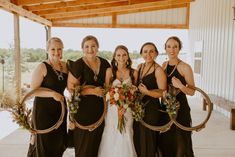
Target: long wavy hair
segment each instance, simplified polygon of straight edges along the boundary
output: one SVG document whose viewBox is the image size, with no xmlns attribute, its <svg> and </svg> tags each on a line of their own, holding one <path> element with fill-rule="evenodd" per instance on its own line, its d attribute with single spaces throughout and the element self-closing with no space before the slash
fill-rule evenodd
<svg viewBox="0 0 235 157">
<path fill-rule="evenodd" d="M 118 76 L 116 76 L 118 68 L 117 69 L 118 64 L 116 60 L 115 59 L 116 54 L 117 50 L 121 49 L 127 52 L 128 58 L 126 66 L 127 70 L 128 68 L 130 72 L 130 76 L 133 83 L 134 81 L 134 76 L 133 72 L 134 74 L 134 69 L 132 67 L 132 62 L 130 58 L 128 48 L 126 46 L 122 45 L 118 45 L 115 49 L 112 60 L 111 61 L 112 70 L 113 76 L 111 82 L 113 82 L 116 78 Z"/>
</svg>

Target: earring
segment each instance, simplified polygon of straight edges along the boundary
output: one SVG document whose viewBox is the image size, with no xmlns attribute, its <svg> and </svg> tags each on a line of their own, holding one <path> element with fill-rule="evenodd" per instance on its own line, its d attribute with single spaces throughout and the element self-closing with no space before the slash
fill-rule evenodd
<svg viewBox="0 0 235 157">
<path fill-rule="evenodd" d="M 127 67 L 129 65 L 129 61 L 127 61 L 126 63 Z"/>
<path fill-rule="evenodd" d="M 116 60 L 115 63 L 114 63 L 117 68 L 118 64 Z"/>
</svg>

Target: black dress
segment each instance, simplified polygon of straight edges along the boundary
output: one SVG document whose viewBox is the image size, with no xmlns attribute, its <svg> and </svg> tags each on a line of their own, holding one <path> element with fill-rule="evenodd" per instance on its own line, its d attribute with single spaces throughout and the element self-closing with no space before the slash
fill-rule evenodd
<svg viewBox="0 0 235 157">
<path fill-rule="evenodd" d="M 30 145 L 28 153 L 28 157 L 62 157 L 63 153 L 66 148 L 66 137 L 67 133 L 66 126 L 66 114 L 63 120 L 63 122 L 59 128 L 48 133 L 44 134 L 37 134 L 36 136 L 35 143 L 34 145 Z M 46 129 L 54 125 L 58 120 L 61 114 L 61 103 L 51 98 L 35 97 L 34 102 L 32 117 L 33 126 L 37 129 Z M 42 82 L 41 87 L 43 87 L 51 89 L 63 95 L 63 93 L 67 85 L 67 79 L 68 75 L 64 73 L 63 74 L 63 80 L 58 80 L 58 77 L 51 67 L 47 62 L 42 62 L 46 65 L 47 71 L 47 73 Z"/>
<path fill-rule="evenodd" d="M 160 144 L 163 155 L 163 157 L 194 157 L 192 146 L 191 132 L 182 130 L 174 125 L 172 125 L 171 129 L 166 132 L 161 134 L 160 137 Z M 176 97 L 177 99 L 180 103 L 180 108 L 178 111 L 177 119 L 175 120 L 181 124 L 185 126 L 190 127 L 192 122 L 190 113 L 190 109 L 186 96 L 183 92 L 180 92 Z M 173 76 L 177 77 L 185 86 L 186 82 L 183 76 L 178 72 L 177 67 L 176 69 L 171 75 L 167 77 L 167 80 L 168 84 L 172 84 L 171 80 Z M 168 75 L 174 70 L 175 66 L 172 66 L 168 64 L 166 70 L 166 72 Z M 168 122 L 169 120 L 169 116 L 168 118 Z"/>
<path fill-rule="evenodd" d="M 137 154 L 138 157 L 159 157 L 158 146 L 156 142 L 158 138 L 159 134 L 159 132 L 157 131 L 153 131 L 147 128 L 140 123 L 135 121 L 134 124 L 134 143 Z M 164 113 L 159 110 L 162 110 L 159 99 L 148 96 L 144 96 L 142 100 L 143 104 L 146 105 L 145 108 L 145 112 L 144 121 L 149 124 L 152 125 L 157 126 L 162 125 L 161 118 L 162 117 Z M 146 86 L 148 90 L 158 89 L 158 86 L 156 82 L 155 73 L 155 69 L 153 72 L 147 75 L 142 78 L 142 83 Z M 139 77 L 140 75 L 140 70 L 139 72 Z"/>
<path fill-rule="evenodd" d="M 104 121 L 99 127 L 92 131 L 83 130 L 78 128 L 76 128 L 73 132 L 73 141 L 75 149 L 75 156 L 78 157 L 97 157 L 99 147 L 104 127 Z M 80 83 L 82 86 L 85 82 L 85 85 L 90 85 L 103 87 L 105 82 L 105 78 L 106 70 L 110 65 L 105 59 L 101 58 L 99 58 L 101 62 L 97 81 L 94 80 L 94 73 L 90 67 L 84 62 L 82 58 L 81 58 L 74 62 L 70 61 L 69 62 L 69 70 L 72 74 L 74 77 L 79 78 L 80 76 Z M 79 104 L 79 108 L 78 112 L 75 116 L 76 121 L 81 124 L 84 125 L 89 125 L 95 123 L 101 116 L 104 111 L 103 104 L 103 98 L 95 96 L 96 95 L 88 95 L 84 96 L 81 96 L 81 101 Z"/>
</svg>

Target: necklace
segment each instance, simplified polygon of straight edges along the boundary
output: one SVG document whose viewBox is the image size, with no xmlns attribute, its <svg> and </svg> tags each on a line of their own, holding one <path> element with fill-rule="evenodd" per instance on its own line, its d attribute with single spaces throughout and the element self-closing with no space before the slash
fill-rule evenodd
<svg viewBox="0 0 235 157">
<path fill-rule="evenodd" d="M 50 65 L 57 76 L 58 80 L 60 81 L 64 80 L 63 74 L 62 70 L 63 72 L 63 68 L 61 63 L 59 61 L 59 65 L 60 69 L 58 74 L 58 72 L 54 67 L 51 61 L 49 60 Z"/>
<path fill-rule="evenodd" d="M 94 77 L 93 78 L 95 82 L 98 80 L 98 76 L 100 65 L 99 66 L 100 61 L 99 63 L 96 57 L 95 59 L 95 63 L 96 61 L 98 65 L 97 68 L 98 69 L 92 69 L 91 64 L 90 66 L 89 62 L 86 57 L 83 57 L 83 58 L 85 62 L 88 66 L 93 72 L 94 73 Z"/>
<path fill-rule="evenodd" d="M 149 67 L 144 75 L 143 74 L 144 69 L 145 67 L 145 63 L 144 66 L 141 66 L 140 77 L 140 83 L 144 82 L 141 80 L 147 75 L 151 68 L 155 63 L 156 62 L 153 62 L 150 67 Z"/>
<path fill-rule="evenodd" d="M 177 66 L 180 62 L 181 61 L 177 61 L 177 62 L 173 69 L 170 73 L 171 74 L 167 74 L 167 77 L 170 77 L 174 72 L 177 68 Z M 169 62 L 168 63 L 169 65 Z"/>
</svg>

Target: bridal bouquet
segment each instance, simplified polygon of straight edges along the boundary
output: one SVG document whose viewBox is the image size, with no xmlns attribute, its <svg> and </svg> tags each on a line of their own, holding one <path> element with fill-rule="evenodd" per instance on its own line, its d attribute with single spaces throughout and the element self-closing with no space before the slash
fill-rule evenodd
<svg viewBox="0 0 235 157">
<path fill-rule="evenodd" d="M 127 110 L 131 110 L 134 118 L 137 117 L 142 117 L 137 115 L 142 114 L 142 111 L 138 104 L 137 106 L 135 103 L 137 96 L 137 92 L 138 88 L 130 83 L 127 84 L 122 84 L 115 86 L 110 87 L 107 93 L 106 94 L 106 101 L 110 101 L 110 104 L 113 105 L 117 105 L 118 109 L 118 124 L 117 129 L 122 133 L 123 130 L 125 130 L 125 119 L 124 114 L 126 111 Z"/>
</svg>

